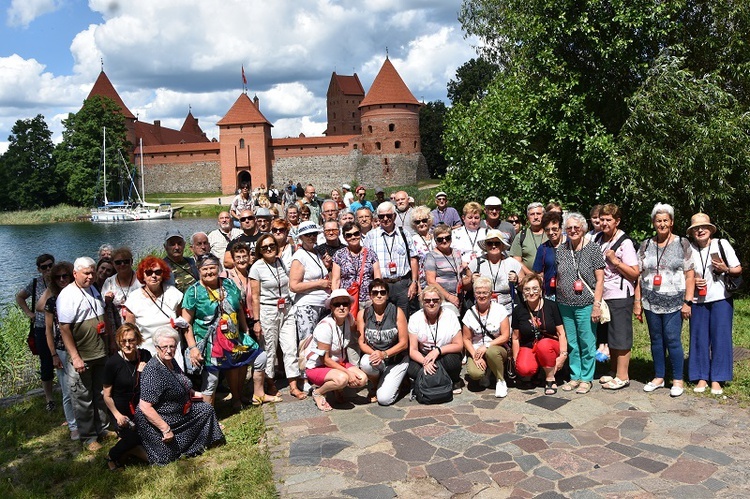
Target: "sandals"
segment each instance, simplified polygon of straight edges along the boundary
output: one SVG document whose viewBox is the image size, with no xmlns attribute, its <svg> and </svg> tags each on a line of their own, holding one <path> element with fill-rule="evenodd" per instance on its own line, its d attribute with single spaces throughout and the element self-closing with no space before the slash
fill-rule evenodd
<svg viewBox="0 0 750 499">
<path fill-rule="evenodd" d="M 572 391 L 579 387 L 579 385 L 583 382 L 576 380 L 571 380 L 567 382 L 560 388 L 564 391 L 568 392 Z"/>
<path fill-rule="evenodd" d="M 591 388 L 592 387 L 590 382 L 580 382 L 577 389 L 575 391 L 576 394 L 586 394 L 590 392 Z"/>
<path fill-rule="evenodd" d="M 114 472 L 120 469 L 126 467 L 108 456 L 105 458 L 109 471 L 110 471 Z"/>
<path fill-rule="evenodd" d="M 616 373 L 612 372 L 607 373 L 609 374 L 600 377 L 599 379 L 599 383 L 603 385 L 604 385 L 612 381 L 616 377 Z"/>
<path fill-rule="evenodd" d="M 307 394 L 304 392 L 298 389 L 291 389 L 291 387 L 289 392 L 291 396 L 299 400 L 303 400 L 307 398 Z"/>
<path fill-rule="evenodd" d="M 333 409 L 328 402 L 324 394 L 320 394 L 314 390 L 312 393 L 312 397 L 313 401 L 318 409 L 323 412 L 328 412 Z"/>
<path fill-rule="evenodd" d="M 266 394 L 263 396 L 258 396 L 254 395 L 252 399 L 252 405 L 256 407 L 266 403 L 275 403 L 282 402 L 282 397 L 273 395 Z"/>
<path fill-rule="evenodd" d="M 558 389 L 555 380 L 546 380 L 545 383 L 545 389 L 544 394 L 547 395 L 553 395 L 557 393 Z"/>
<path fill-rule="evenodd" d="M 619 390 L 623 388 L 628 387 L 630 383 L 629 379 L 622 380 L 616 377 L 608 382 L 603 384 L 602 387 L 603 389 L 612 390 Z"/>
</svg>

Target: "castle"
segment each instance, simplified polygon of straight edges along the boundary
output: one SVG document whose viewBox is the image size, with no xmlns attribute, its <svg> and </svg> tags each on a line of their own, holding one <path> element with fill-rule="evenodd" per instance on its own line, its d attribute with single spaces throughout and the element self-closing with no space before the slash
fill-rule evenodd
<svg viewBox="0 0 750 499">
<path fill-rule="evenodd" d="M 124 103 L 105 73 L 101 72 L 88 96 L 99 95 L 113 99 L 121 108 L 126 121 L 128 140 L 134 145 L 133 158 L 143 157 L 146 192 L 208 192 L 235 193 L 241 182 L 249 181 L 253 187 L 274 184 L 280 188 L 289 180 L 314 184 L 321 194 L 346 182 L 374 187 L 413 184 L 419 179 L 428 177 L 427 166 L 421 151 L 419 128 L 419 104 L 390 61 L 387 57 L 366 95 L 356 73 L 350 76 L 332 73 L 327 95 L 327 126 L 324 136 L 313 137 L 271 138 L 272 125 L 262 114 L 258 97 L 251 99 L 244 91 L 218 123 L 220 139 L 209 140 L 190 110 L 180 130 L 163 127 L 158 119 L 151 124 L 138 120 Z"/>
</svg>

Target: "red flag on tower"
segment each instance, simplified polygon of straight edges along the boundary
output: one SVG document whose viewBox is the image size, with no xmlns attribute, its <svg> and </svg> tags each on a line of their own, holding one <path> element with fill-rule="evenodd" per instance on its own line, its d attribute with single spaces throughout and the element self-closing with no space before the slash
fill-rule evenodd
<svg viewBox="0 0 750 499">
<path fill-rule="evenodd" d="M 247 81 L 245 76 L 244 67 L 244 63 L 242 66 L 242 80 L 244 85 L 247 85 Z"/>
</svg>

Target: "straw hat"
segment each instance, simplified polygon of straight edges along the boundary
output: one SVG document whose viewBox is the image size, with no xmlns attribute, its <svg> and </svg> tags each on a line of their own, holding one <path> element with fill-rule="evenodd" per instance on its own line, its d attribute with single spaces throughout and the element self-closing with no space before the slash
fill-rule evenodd
<svg viewBox="0 0 750 499">
<path fill-rule="evenodd" d="M 687 234 L 690 235 L 691 231 L 696 228 L 700 226 L 705 226 L 709 227 L 709 230 L 712 236 L 717 230 L 716 226 L 712 224 L 710 218 L 707 214 L 698 212 L 691 217 L 691 224 L 687 230 Z"/>
<path fill-rule="evenodd" d="M 492 240 L 497 240 L 504 245 L 506 250 L 510 248 L 510 239 L 508 234 L 499 230 L 495 229 L 487 230 L 485 238 L 479 241 L 478 240 L 478 245 L 482 250 L 487 251 L 486 242 Z"/>
</svg>

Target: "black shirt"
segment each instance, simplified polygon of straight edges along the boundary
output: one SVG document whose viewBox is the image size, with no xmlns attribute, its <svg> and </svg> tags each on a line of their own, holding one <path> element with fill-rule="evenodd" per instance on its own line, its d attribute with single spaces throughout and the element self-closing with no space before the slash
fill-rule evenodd
<svg viewBox="0 0 750 499">
<path fill-rule="evenodd" d="M 119 353 L 108 358 L 105 367 L 103 383 L 105 385 L 112 386 L 111 394 L 117 410 L 124 415 L 133 418 L 133 413 L 130 408 L 130 403 L 135 409 L 140 399 L 140 373 L 137 369 L 140 362 L 148 362 L 152 356 L 150 352 L 144 349 L 137 349 L 137 356 L 135 361 L 128 361 Z"/>
<path fill-rule="evenodd" d="M 556 303 L 550 300 L 544 300 L 543 305 L 541 310 L 534 312 L 534 321 L 540 338 L 547 337 L 557 338 L 556 326 L 562 325 L 562 319 Z M 532 316 L 530 310 L 524 305 L 514 307 L 512 315 L 512 330 L 519 330 L 519 340 L 520 346 L 525 347 L 532 348 L 534 344 L 535 336 L 534 326 L 532 324 Z"/>
</svg>

